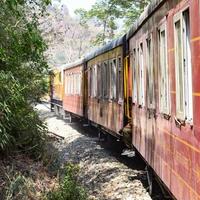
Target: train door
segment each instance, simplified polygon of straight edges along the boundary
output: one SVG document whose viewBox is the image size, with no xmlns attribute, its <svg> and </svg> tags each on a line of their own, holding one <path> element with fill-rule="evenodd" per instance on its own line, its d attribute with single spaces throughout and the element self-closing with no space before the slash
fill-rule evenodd
<svg viewBox="0 0 200 200">
<path fill-rule="evenodd" d="M 127 123 L 130 123 L 131 122 L 131 118 L 132 98 L 132 71 L 130 67 L 130 59 L 128 55 L 126 58 L 125 56 L 124 73 L 124 99 L 125 103 L 124 101 L 125 107 L 125 118 L 127 119 Z"/>
</svg>

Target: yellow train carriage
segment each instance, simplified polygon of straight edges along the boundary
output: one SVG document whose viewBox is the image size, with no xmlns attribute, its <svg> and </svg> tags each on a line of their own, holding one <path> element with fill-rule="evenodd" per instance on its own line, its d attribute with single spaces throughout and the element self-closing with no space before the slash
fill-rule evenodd
<svg viewBox="0 0 200 200">
<path fill-rule="evenodd" d="M 120 132 L 124 126 L 124 102 L 123 85 L 124 47 L 123 38 L 114 41 L 86 57 L 87 69 L 88 92 L 87 107 L 87 115 L 88 119 L 107 131 L 117 136 L 120 136 Z"/>
<path fill-rule="evenodd" d="M 56 69 L 52 70 L 50 78 L 50 91 L 51 107 L 52 111 L 54 109 L 57 115 L 58 114 L 62 114 L 63 110 L 62 108 L 63 104 L 63 87 L 64 89 L 63 83 L 64 85 L 63 76 L 63 68 L 61 67 L 60 69 Z"/>
</svg>

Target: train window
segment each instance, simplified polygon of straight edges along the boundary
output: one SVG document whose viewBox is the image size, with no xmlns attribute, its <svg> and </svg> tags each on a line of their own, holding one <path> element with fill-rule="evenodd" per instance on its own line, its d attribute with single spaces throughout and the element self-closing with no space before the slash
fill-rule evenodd
<svg viewBox="0 0 200 200">
<path fill-rule="evenodd" d="M 118 97 L 119 101 L 122 101 L 123 95 L 122 97 L 123 93 L 122 95 L 123 89 L 123 75 L 122 62 L 122 58 L 120 57 L 118 57 Z"/>
<path fill-rule="evenodd" d="M 154 109 L 155 107 L 154 86 L 154 76 L 153 59 L 153 50 L 152 39 L 152 35 L 146 40 L 147 44 L 147 88 L 148 104 L 148 108 Z"/>
<path fill-rule="evenodd" d="M 117 60 L 115 59 L 113 59 L 113 63 L 112 68 L 113 66 L 112 73 L 112 95 L 113 99 L 116 99 L 117 97 Z"/>
<path fill-rule="evenodd" d="M 74 89 L 73 93 L 74 95 L 77 94 L 77 74 L 74 74 L 73 77 Z"/>
<path fill-rule="evenodd" d="M 174 17 L 175 47 L 175 57 L 176 79 L 176 107 L 177 117 L 182 120 L 186 120 L 192 123 L 193 117 L 192 118 L 193 113 L 192 92 L 192 72 L 191 57 L 190 36 L 190 24 L 189 9 L 187 9 L 187 10 L 183 12 L 178 14 Z"/>
<path fill-rule="evenodd" d="M 97 89 L 98 84 L 97 86 L 98 82 L 97 75 L 98 70 L 97 72 L 98 66 L 99 65 L 95 65 L 94 68 L 94 74 L 93 78 L 94 84 L 94 95 L 92 96 L 97 97 L 97 91 L 98 87 Z"/>
<path fill-rule="evenodd" d="M 90 97 L 94 96 L 93 95 L 93 69 L 91 65 L 90 72 Z"/>
<path fill-rule="evenodd" d="M 61 73 L 60 71 L 58 77 L 59 75 L 58 79 L 59 77 L 59 82 L 63 81 L 61 80 L 62 78 L 61 77 Z"/>
<path fill-rule="evenodd" d="M 70 74 L 68 74 L 67 85 L 68 83 L 68 92 L 67 92 L 69 96 L 70 94 L 71 90 L 70 92 L 71 88 L 70 78 Z"/>
<path fill-rule="evenodd" d="M 101 89 L 100 97 L 103 98 L 103 91 L 105 86 L 105 82 L 104 69 L 104 65 L 102 62 L 100 66 L 101 66 L 101 86 L 100 91 Z"/>
<path fill-rule="evenodd" d="M 103 65 L 103 83 L 104 81 L 103 88 L 103 97 L 106 98 L 107 96 L 108 81 L 107 68 L 107 62 L 104 62 Z"/>
<path fill-rule="evenodd" d="M 98 64 L 97 67 L 97 95 L 99 99 L 101 96 L 101 83 L 102 85 L 101 80 L 101 64 Z"/>
<path fill-rule="evenodd" d="M 192 68 L 191 55 L 190 36 L 190 20 L 189 9 L 183 12 L 183 41 L 184 49 L 183 47 L 184 53 L 184 63 L 186 71 L 185 75 L 185 79 L 186 87 L 185 85 L 186 95 L 186 119 L 191 122 L 193 121 L 193 107 L 192 82 Z"/>
<path fill-rule="evenodd" d="M 94 65 L 92 68 L 91 73 L 92 71 L 91 76 L 91 97 L 96 97 L 97 95 L 97 65 Z"/>
<path fill-rule="evenodd" d="M 110 74 L 109 61 L 105 61 L 104 64 L 104 68 L 105 72 L 104 70 L 105 78 L 104 93 L 104 98 L 109 98 L 110 92 L 109 94 L 110 90 L 109 92 L 110 82 Z"/>
<path fill-rule="evenodd" d="M 65 80 L 65 95 L 68 95 L 68 75 L 66 73 Z"/>
<path fill-rule="evenodd" d="M 71 74 L 70 77 L 70 87 L 71 85 L 70 89 L 70 93 L 72 96 L 73 92 L 73 74 Z"/>
<path fill-rule="evenodd" d="M 79 80 L 78 84 L 79 82 L 78 87 L 78 94 L 81 95 L 81 91 L 82 79 L 82 75 L 81 71 L 78 75 L 78 80 Z"/>
<path fill-rule="evenodd" d="M 75 86 L 76 83 L 75 76 L 74 72 L 72 76 L 73 84 L 73 89 L 72 93 L 74 96 L 75 92 L 75 90 L 76 84 Z"/>
<path fill-rule="evenodd" d="M 112 91 L 113 91 L 112 77 L 113 69 L 113 63 L 111 59 L 109 62 L 109 84 L 110 82 L 109 87 L 110 85 L 109 92 L 109 98 L 112 99 L 113 98 L 112 94 L 113 95 Z"/>
<path fill-rule="evenodd" d="M 136 103 L 137 101 L 137 64 L 136 53 L 136 49 L 133 49 L 132 65 L 133 75 L 133 102 Z"/>
<path fill-rule="evenodd" d="M 94 96 L 93 95 L 93 69 L 91 66 L 90 71 L 90 97 Z"/>
<path fill-rule="evenodd" d="M 90 98 L 91 96 L 91 76 L 92 78 L 91 73 L 91 68 L 89 65 L 88 74 L 88 92 Z"/>
<path fill-rule="evenodd" d="M 80 84 L 80 76 L 79 71 L 76 75 L 76 94 L 79 95 L 80 93 L 80 88 L 79 90 Z"/>
<path fill-rule="evenodd" d="M 74 86 L 73 91 L 74 96 L 77 92 L 76 90 L 77 86 L 76 88 L 77 82 L 76 77 L 77 77 L 75 73 L 73 76 L 73 82 Z"/>
<path fill-rule="evenodd" d="M 159 93 L 160 99 L 160 112 L 162 113 L 169 114 L 169 89 L 168 66 L 167 47 L 167 36 L 166 27 L 166 23 L 164 23 L 159 29 L 159 66 L 160 75 L 159 73 L 160 81 L 160 89 Z"/>
<path fill-rule="evenodd" d="M 138 58 L 139 56 L 139 77 L 138 75 L 139 79 L 139 105 L 144 106 L 145 102 L 144 104 L 145 100 L 144 102 L 144 62 L 143 47 L 143 43 L 141 43 L 139 47 Z"/>
</svg>

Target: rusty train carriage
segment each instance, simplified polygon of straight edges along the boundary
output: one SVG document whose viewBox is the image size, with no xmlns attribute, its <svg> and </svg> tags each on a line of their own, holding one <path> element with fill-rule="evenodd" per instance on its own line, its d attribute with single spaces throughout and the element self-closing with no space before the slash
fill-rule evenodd
<svg viewBox="0 0 200 200">
<path fill-rule="evenodd" d="M 125 36 L 108 44 L 85 57 L 84 60 L 65 66 L 63 82 L 54 82 L 54 94 L 52 101 L 63 103 L 64 110 L 86 118 L 93 122 L 99 127 L 118 137 L 124 137 L 123 131 L 128 127 L 132 129 L 131 139 L 133 145 L 156 173 L 172 193 L 179 200 L 200 200 L 200 98 L 200 86 L 199 82 L 200 66 L 200 0 L 153 0 L 152 2 Z M 126 125 L 130 122 L 130 126 Z"/>
<path fill-rule="evenodd" d="M 83 82 L 84 81 L 83 76 L 84 68 L 84 64 L 83 60 L 78 60 L 77 62 L 69 64 L 68 65 L 64 67 L 64 79 L 63 98 L 63 107 L 64 111 L 66 111 L 82 117 L 83 117 L 83 102 L 84 98 L 83 97 L 84 93 Z"/>
<path fill-rule="evenodd" d="M 132 134 L 132 143 L 137 149 L 171 191 L 177 199 L 184 200 L 200 199 L 200 144 L 199 138 L 200 133 L 199 96 L 200 87 L 198 81 L 200 65 L 200 4 L 199 0 L 184 1 L 156 1 L 152 3 L 129 32 L 127 38 L 129 43 L 130 61 L 130 66 L 133 70 L 133 79 Z M 141 45 L 143 52 L 141 57 Z M 144 101 L 141 104 L 141 96 Z"/>
<path fill-rule="evenodd" d="M 123 66 L 124 48 L 123 43 L 124 37 L 118 40 L 113 42 L 99 50 L 87 56 L 86 55 L 87 70 L 88 90 L 88 94 L 87 115 L 88 119 L 97 124 L 111 133 L 117 135 L 122 129 L 124 125 L 124 116 L 123 77 Z"/>
</svg>

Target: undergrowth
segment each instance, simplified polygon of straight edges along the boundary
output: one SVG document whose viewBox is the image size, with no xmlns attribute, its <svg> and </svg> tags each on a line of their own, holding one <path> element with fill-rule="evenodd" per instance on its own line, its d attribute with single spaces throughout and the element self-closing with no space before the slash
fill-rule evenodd
<svg viewBox="0 0 200 200">
<path fill-rule="evenodd" d="M 51 159 L 46 167 L 42 160 L 37 162 L 26 155 L 21 154 L 14 157 L 10 158 L 10 160 L 0 161 L 0 200 L 63 200 L 87 200 L 87 194 L 83 187 L 79 183 L 78 177 L 80 172 L 79 170 L 79 166 L 70 163 L 65 165 L 61 167 L 52 168 L 53 173 L 48 169 L 48 165 L 51 165 L 52 161 Z"/>
<path fill-rule="evenodd" d="M 47 194 L 46 200 L 85 200 L 87 199 L 87 195 L 86 192 L 83 187 L 79 185 L 77 178 L 77 176 L 79 172 L 79 168 L 77 165 L 69 164 L 66 167 L 65 171 L 64 176 L 65 177 L 61 178 L 60 183 L 58 188 L 52 191 Z"/>
</svg>

